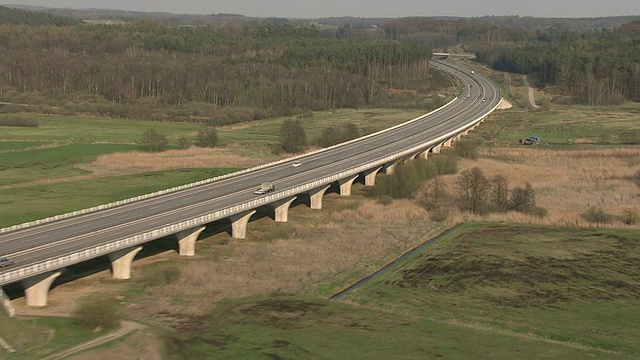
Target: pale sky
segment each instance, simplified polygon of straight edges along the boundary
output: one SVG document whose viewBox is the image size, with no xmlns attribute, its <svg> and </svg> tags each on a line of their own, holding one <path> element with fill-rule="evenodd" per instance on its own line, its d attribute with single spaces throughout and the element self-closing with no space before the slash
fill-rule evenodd
<svg viewBox="0 0 640 360">
<path fill-rule="evenodd" d="M 260 0 L 13 0 L 0 0 L 0 3 L 32 5 L 61 8 L 103 8 L 127 10 L 198 14 L 229 13 L 260 17 L 314 18 L 347 16 L 362 17 L 450 16 L 471 17 L 489 15 L 513 15 L 543 17 L 596 17 L 626 15 L 640 15 L 640 0 L 436 0 Z"/>
</svg>

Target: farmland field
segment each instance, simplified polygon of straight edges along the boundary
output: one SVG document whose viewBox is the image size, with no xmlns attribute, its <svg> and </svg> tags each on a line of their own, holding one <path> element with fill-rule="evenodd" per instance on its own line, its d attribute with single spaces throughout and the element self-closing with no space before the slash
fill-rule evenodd
<svg viewBox="0 0 640 360">
<path fill-rule="evenodd" d="M 466 225 L 411 256 L 405 261 L 346 296 L 338 303 L 311 297 L 287 296 L 256 297 L 224 301 L 211 314 L 192 320 L 193 331 L 174 334 L 166 345 L 171 359 L 206 356 L 236 358 L 244 354 L 252 358 L 392 358 L 405 359 L 439 357 L 460 358 L 548 358 L 581 359 L 588 357 L 620 359 L 640 356 L 640 341 L 636 335 L 640 303 L 638 263 L 640 256 L 639 232 L 489 224 Z"/>
</svg>

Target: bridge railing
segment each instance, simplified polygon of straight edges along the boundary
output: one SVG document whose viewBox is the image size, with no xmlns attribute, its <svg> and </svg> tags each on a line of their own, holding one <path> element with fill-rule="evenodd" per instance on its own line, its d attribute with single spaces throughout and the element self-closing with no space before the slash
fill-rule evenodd
<svg viewBox="0 0 640 360">
<path fill-rule="evenodd" d="M 211 183 L 258 170 L 304 157 L 323 152 L 339 147 L 343 146 L 387 132 L 420 120 L 437 112 L 443 110 L 455 102 L 458 98 L 456 97 L 445 105 L 428 113 L 394 126 L 356 139 L 351 140 L 325 148 L 316 150 L 292 157 L 260 165 L 250 168 L 219 176 L 175 187 L 114 202 L 58 215 L 7 227 L 0 229 L 0 234 L 64 219 L 93 212 L 116 207 L 130 203 L 147 199 Z"/>
<path fill-rule="evenodd" d="M 273 203 L 280 200 L 315 189 L 366 171 L 395 161 L 422 151 L 427 151 L 432 147 L 456 136 L 481 121 L 498 107 L 500 101 L 494 107 L 463 126 L 438 137 L 363 165 L 322 178 L 302 185 L 276 192 L 249 202 L 218 210 L 210 214 L 204 215 L 125 238 L 119 239 L 109 243 L 71 253 L 39 263 L 9 271 L 0 275 L 0 286 L 15 282 L 42 273 L 58 269 L 119 250 L 177 233 L 183 230 L 199 226 L 240 213 Z"/>
</svg>

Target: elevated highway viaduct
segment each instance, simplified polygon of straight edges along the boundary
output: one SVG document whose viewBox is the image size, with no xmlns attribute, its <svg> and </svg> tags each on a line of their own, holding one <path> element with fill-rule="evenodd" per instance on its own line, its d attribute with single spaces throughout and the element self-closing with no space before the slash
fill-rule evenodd
<svg viewBox="0 0 640 360">
<path fill-rule="evenodd" d="M 309 196 L 309 206 L 314 209 L 321 209 L 324 194 L 334 183 L 342 196 L 350 195 L 352 183 L 359 178 L 367 186 L 373 186 L 378 172 L 391 173 L 398 162 L 419 157 L 426 158 L 431 153 L 438 153 L 443 146 L 448 146 L 480 124 L 501 102 L 499 91 L 487 80 L 464 69 L 460 69 L 444 62 L 434 61 L 432 65 L 457 77 L 465 87 L 463 94 L 446 105 L 430 113 L 385 130 L 328 148 L 231 174 L 138 197 L 12 227 L 0 229 L 0 255 L 12 259 L 15 265 L 0 269 L 0 286 L 18 283 L 23 285 L 27 304 L 31 306 L 46 306 L 49 288 L 64 268 L 99 257 L 108 256 L 111 262 L 113 277 L 119 279 L 129 279 L 131 262 L 146 242 L 171 235 L 176 235 L 181 256 L 191 256 L 195 254 L 197 238 L 207 224 L 228 218 L 233 238 L 245 238 L 248 222 L 258 209 L 266 207 L 272 210 L 275 221 L 286 223 L 289 207 L 300 195 Z M 262 195 L 254 195 L 254 190 L 264 181 L 274 181 L 275 191 Z M 292 166 L 295 160 L 301 166 Z"/>
</svg>

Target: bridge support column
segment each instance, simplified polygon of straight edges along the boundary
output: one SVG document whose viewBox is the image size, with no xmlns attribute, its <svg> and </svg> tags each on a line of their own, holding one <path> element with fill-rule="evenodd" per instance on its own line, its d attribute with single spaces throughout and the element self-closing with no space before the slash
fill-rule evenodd
<svg viewBox="0 0 640 360">
<path fill-rule="evenodd" d="M 440 143 L 439 145 L 437 145 L 432 148 L 431 147 L 431 152 L 434 153 L 440 153 L 441 147 Z"/>
<path fill-rule="evenodd" d="M 26 279 L 22 281 L 24 289 L 26 302 L 29 307 L 43 307 L 47 305 L 48 299 L 48 292 L 54 280 L 61 275 L 61 271 L 57 271 L 37 275 Z"/>
<path fill-rule="evenodd" d="M 246 238 L 246 234 L 247 226 L 249 220 L 252 215 L 256 213 L 256 209 L 242 213 L 233 215 L 230 217 L 232 230 L 232 237 L 238 239 L 242 239 Z"/>
<path fill-rule="evenodd" d="M 424 159 L 424 160 L 428 159 L 429 150 L 425 150 L 425 151 L 419 153 L 417 157 L 419 159 Z"/>
<path fill-rule="evenodd" d="M 323 197 L 326 191 L 329 189 L 330 185 L 329 185 L 322 187 L 309 191 L 310 199 L 310 205 L 311 209 L 315 209 L 317 210 L 322 209 L 322 205 Z"/>
<path fill-rule="evenodd" d="M 200 227 L 197 227 L 181 231 L 176 234 L 176 237 L 178 241 L 179 249 L 179 256 L 194 256 L 195 254 L 196 241 L 201 232 L 205 230 L 204 226 Z"/>
<path fill-rule="evenodd" d="M 283 223 L 288 221 L 288 212 L 291 204 L 298 197 L 294 196 L 294 197 L 287 199 L 281 200 L 275 203 L 274 204 L 275 217 L 275 221 Z"/>
<path fill-rule="evenodd" d="M 383 167 L 377 167 L 379 168 L 372 169 L 365 172 L 364 173 L 365 186 L 374 186 L 375 184 L 375 179 L 378 173 L 382 168 Z"/>
<path fill-rule="evenodd" d="M 468 135 L 471 129 L 468 129 L 464 131 L 461 135 L 466 136 Z"/>
<path fill-rule="evenodd" d="M 448 139 L 450 140 L 445 141 L 442 146 L 447 147 L 451 147 L 452 145 L 452 143 L 453 139 Z"/>
<path fill-rule="evenodd" d="M 350 196 L 353 182 L 355 181 L 358 176 L 359 175 L 356 175 L 349 178 L 340 180 L 338 181 L 340 189 L 339 190 L 341 196 Z"/>
<path fill-rule="evenodd" d="M 401 160 L 398 160 L 390 164 L 387 164 L 384 168 L 384 173 L 388 175 L 392 175 L 394 172 L 395 168 L 400 161 Z"/>
<path fill-rule="evenodd" d="M 143 247 L 139 246 L 137 247 L 132 247 L 120 250 L 109 254 L 109 259 L 111 260 L 112 272 L 112 278 L 116 279 L 125 280 L 131 278 L 131 265 L 137 253 L 141 251 Z"/>
</svg>

